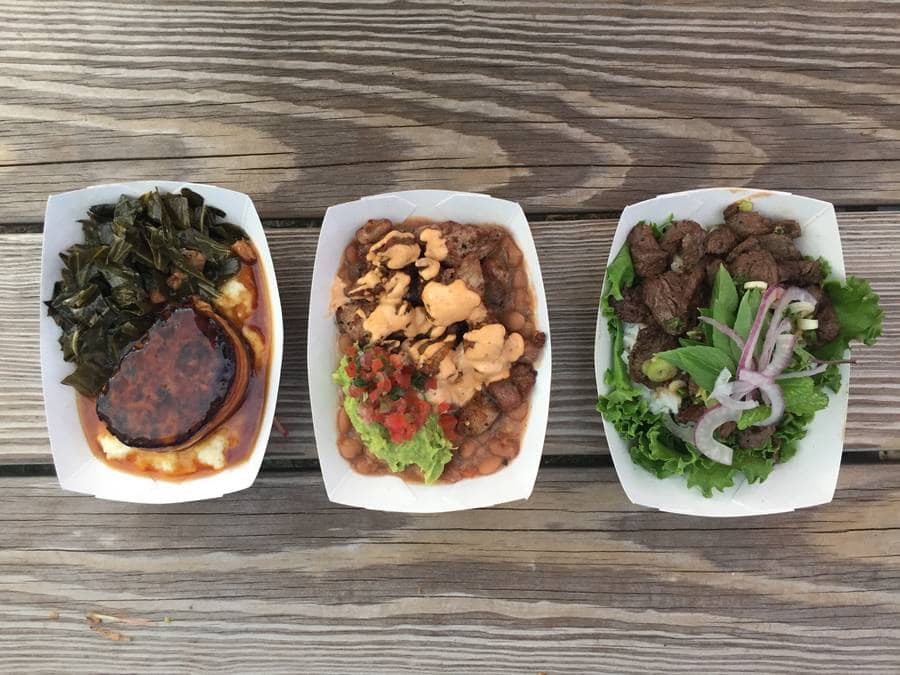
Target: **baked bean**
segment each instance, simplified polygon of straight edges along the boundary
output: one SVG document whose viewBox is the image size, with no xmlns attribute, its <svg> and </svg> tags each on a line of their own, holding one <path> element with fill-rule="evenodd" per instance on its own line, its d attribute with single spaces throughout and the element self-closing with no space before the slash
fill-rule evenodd
<svg viewBox="0 0 900 675">
<path fill-rule="evenodd" d="M 529 410 L 529 403 L 525 402 L 519 406 L 507 412 L 506 414 L 509 418 L 520 422 L 526 418 L 528 414 Z"/>
<path fill-rule="evenodd" d="M 507 237 L 504 243 L 504 247 L 506 251 L 509 264 L 514 267 L 518 265 L 522 262 L 523 256 L 522 252 L 511 238 Z"/>
<path fill-rule="evenodd" d="M 519 432 L 521 425 L 519 420 L 515 420 L 504 414 L 500 419 L 499 423 L 495 423 L 494 428 L 499 434 L 514 435 Z"/>
<path fill-rule="evenodd" d="M 356 460 L 353 464 L 354 469 L 361 474 L 370 474 L 374 473 L 377 467 L 375 463 L 370 460 L 367 456 L 363 455 Z"/>
<path fill-rule="evenodd" d="M 513 278 L 513 288 L 519 289 L 526 288 L 528 283 L 527 273 L 524 267 L 519 267 L 515 274 Z"/>
<path fill-rule="evenodd" d="M 526 341 L 524 352 L 522 358 L 525 361 L 533 364 L 536 363 L 541 354 L 541 348 L 537 346 L 532 342 Z"/>
<path fill-rule="evenodd" d="M 527 309 L 531 307 L 532 296 L 529 288 L 519 288 L 515 293 L 513 300 L 514 307 L 515 307 L 521 312 L 527 311 Z"/>
<path fill-rule="evenodd" d="M 527 340 L 534 336 L 535 332 L 536 332 L 534 324 L 528 320 L 518 332 Z"/>
<path fill-rule="evenodd" d="M 344 255 L 344 259 L 348 264 L 352 264 L 358 261 L 358 252 L 357 247 L 355 243 L 351 243 L 345 248 Z"/>
<path fill-rule="evenodd" d="M 338 449 L 341 455 L 346 459 L 352 459 L 357 456 L 362 452 L 363 447 L 361 443 L 358 439 L 344 435 L 338 441 Z"/>
<path fill-rule="evenodd" d="M 522 313 L 515 310 L 507 310 L 502 316 L 503 323 L 509 331 L 520 331 L 525 323 L 525 318 Z"/>
<path fill-rule="evenodd" d="M 482 459 L 478 466 L 478 470 L 479 474 L 484 475 L 492 474 L 498 470 L 502 463 L 502 458 L 496 455 L 492 454 Z"/>
<path fill-rule="evenodd" d="M 504 437 L 497 437 L 490 446 L 491 453 L 496 456 L 502 458 L 511 459 L 518 454 L 518 444 L 510 438 Z"/>
<path fill-rule="evenodd" d="M 448 483 L 454 483 L 459 481 L 463 477 L 461 471 L 456 467 L 448 465 L 443 472 L 440 477 L 441 481 Z"/>
<path fill-rule="evenodd" d="M 342 435 L 346 435 L 351 427 L 351 422 L 349 417 L 342 405 L 339 410 L 337 423 L 339 432 Z"/>
<path fill-rule="evenodd" d="M 348 335 L 342 334 L 339 338 L 338 342 L 340 350 L 342 354 L 354 346 L 354 342 L 352 338 Z"/>
<path fill-rule="evenodd" d="M 462 458 L 466 459 L 470 458 L 477 452 L 479 445 L 475 440 L 470 439 L 463 442 L 459 449 L 459 453 Z"/>
</svg>

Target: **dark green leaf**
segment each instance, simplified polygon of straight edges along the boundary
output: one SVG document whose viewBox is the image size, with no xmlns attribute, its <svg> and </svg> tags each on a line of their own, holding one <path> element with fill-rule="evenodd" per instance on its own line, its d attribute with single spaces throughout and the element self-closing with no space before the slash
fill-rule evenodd
<svg viewBox="0 0 900 675">
<path fill-rule="evenodd" d="M 739 302 L 736 288 L 731 276 L 724 265 L 720 265 L 715 280 L 712 293 L 710 306 L 712 318 L 729 327 L 734 324 Z M 732 339 L 713 327 L 712 328 L 712 346 L 730 354 L 736 363 L 740 356 L 740 350 Z"/>
<path fill-rule="evenodd" d="M 752 325 L 758 311 L 762 296 L 761 291 L 752 289 L 745 292 L 741 299 L 738 309 L 734 325 L 735 332 L 743 338 L 746 339 L 749 334 Z"/>
</svg>

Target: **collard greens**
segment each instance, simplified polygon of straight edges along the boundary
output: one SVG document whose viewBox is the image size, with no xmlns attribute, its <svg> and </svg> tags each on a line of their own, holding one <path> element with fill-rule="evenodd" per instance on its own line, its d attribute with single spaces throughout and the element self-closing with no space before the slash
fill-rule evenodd
<svg viewBox="0 0 900 675">
<path fill-rule="evenodd" d="M 157 317 L 156 306 L 164 302 L 178 303 L 196 294 L 207 301 L 215 300 L 220 284 L 240 269 L 240 260 L 231 250 L 232 243 L 246 236 L 241 229 L 222 220 L 224 212 L 205 203 L 202 196 L 186 188 L 180 194 L 152 191 L 135 198 L 122 195 L 116 203 L 96 205 L 90 208 L 82 224 L 85 241 L 60 254 L 64 264 L 61 281 L 56 282 L 51 300 L 47 302 L 49 314 L 63 330 L 60 342 L 65 360 L 75 364 L 75 370 L 62 381 L 88 396 L 95 396 L 115 369 L 124 350 L 144 334 Z"/>
</svg>

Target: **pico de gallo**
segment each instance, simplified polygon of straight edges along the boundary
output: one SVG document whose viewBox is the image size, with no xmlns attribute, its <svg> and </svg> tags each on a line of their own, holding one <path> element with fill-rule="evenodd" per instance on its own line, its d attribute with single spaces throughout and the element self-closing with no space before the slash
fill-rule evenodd
<svg viewBox="0 0 900 675">
<path fill-rule="evenodd" d="M 423 426 L 432 414 L 437 414 L 439 426 L 449 441 L 457 441 L 457 417 L 451 413 L 449 404 L 443 403 L 434 406 L 425 398 L 426 392 L 435 390 L 437 386 L 436 379 L 416 370 L 400 354 L 390 353 L 378 346 L 370 346 L 364 349 L 354 345 L 347 352 L 347 363 L 342 367 L 350 383 L 346 393 L 359 401 L 358 411 L 361 419 L 367 423 L 381 424 L 388 432 L 393 443 L 409 441 Z"/>
</svg>

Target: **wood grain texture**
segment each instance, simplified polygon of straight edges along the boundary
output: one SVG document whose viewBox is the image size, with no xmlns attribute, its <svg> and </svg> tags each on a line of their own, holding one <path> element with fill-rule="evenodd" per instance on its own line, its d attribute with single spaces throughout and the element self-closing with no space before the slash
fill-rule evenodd
<svg viewBox="0 0 900 675">
<path fill-rule="evenodd" d="M 594 410 L 596 390 L 593 368 L 593 344 L 600 285 L 616 221 L 608 220 L 532 222 L 550 310 L 554 367 L 550 417 L 544 453 L 548 455 L 588 454 L 607 451 L 599 415 Z M 845 444 L 848 449 L 900 450 L 900 327 L 894 319 L 900 312 L 900 213 L 842 213 L 839 217 L 848 272 L 866 277 L 880 295 L 886 314 L 885 333 L 876 346 L 855 351 L 859 364 L 853 368 L 850 409 Z M 8 329 L 0 332 L 0 456 L 6 462 L 49 462 L 49 452 L 42 405 L 37 337 L 40 234 L 0 234 L 0 254 L 6 262 L 6 274 L 0 276 L 0 311 Z M 315 458 L 306 374 L 306 339 L 309 289 L 318 229 L 268 229 L 282 301 L 286 345 L 277 415 L 290 434 L 286 439 L 273 430 L 268 457 Z"/>
<path fill-rule="evenodd" d="M 657 513 L 629 505 L 611 469 L 543 469 L 531 500 L 498 508 L 429 517 L 361 511 L 328 504 L 318 473 L 263 475 L 250 490 L 209 502 L 154 507 L 112 503 L 61 493 L 52 478 L 0 478 L 0 670 L 86 672 L 286 672 L 621 673 L 642 672 L 889 673 L 900 663 L 900 464 L 844 467 L 834 503 L 815 509 L 761 519 L 706 520 Z M 85 618 L 91 612 L 130 619 L 133 623 L 104 621 L 103 626 L 131 639 L 113 643 L 91 629 Z"/>
<path fill-rule="evenodd" d="M 317 216 L 328 205 L 367 194 L 414 186 L 469 189 L 517 199 L 532 213 L 617 209 L 649 195 L 711 184 L 749 185 L 794 191 L 843 204 L 900 203 L 900 89 L 900 5 L 886 2 L 826 2 L 760 3 L 739 11 L 730 2 L 620 3 L 524 1 L 511 3 L 414 1 L 224 2 L 1 0 L 0 67 L 0 222 L 38 222 L 48 193 L 95 183 L 158 177 L 220 184 L 253 194 L 263 217 Z"/>
</svg>

